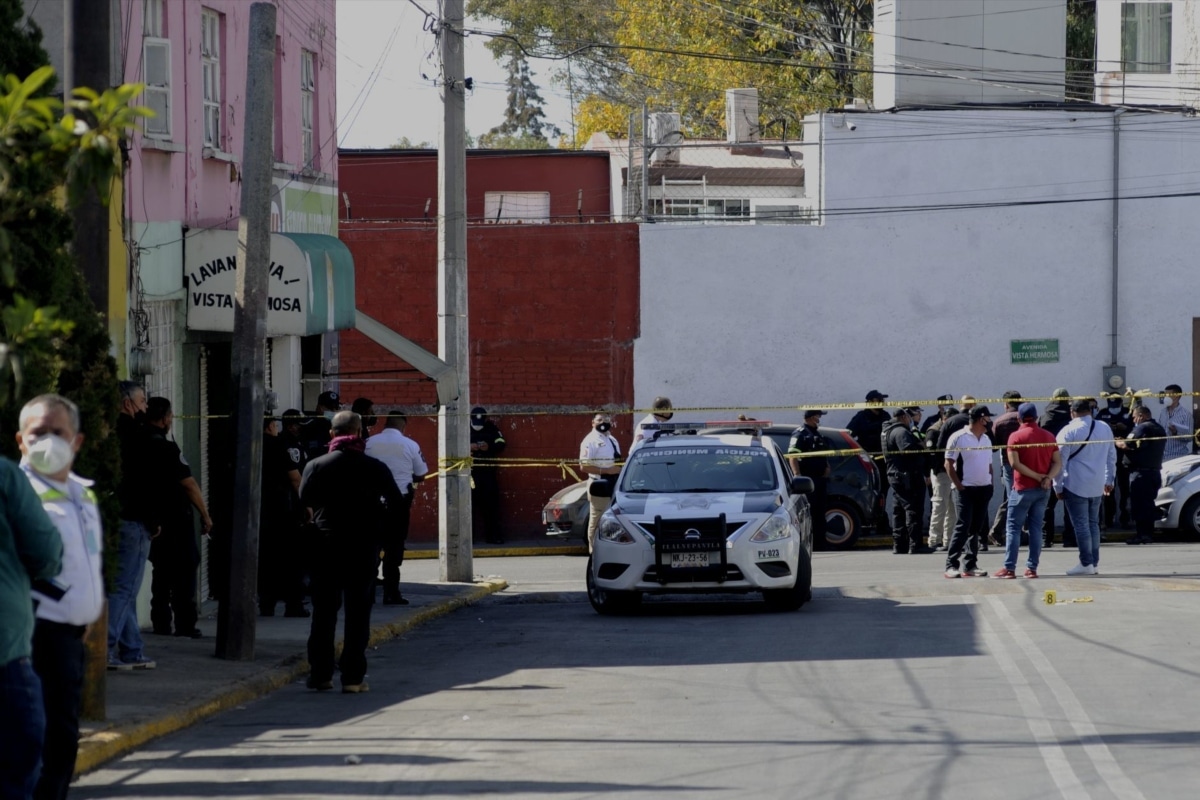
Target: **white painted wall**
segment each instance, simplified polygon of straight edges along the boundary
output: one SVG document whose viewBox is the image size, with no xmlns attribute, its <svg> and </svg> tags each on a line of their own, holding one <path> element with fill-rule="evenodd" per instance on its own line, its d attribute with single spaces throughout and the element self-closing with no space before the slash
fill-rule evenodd
<svg viewBox="0 0 1200 800">
<path fill-rule="evenodd" d="M 856 131 L 836 126 L 837 113 L 824 117 L 825 224 L 821 226 L 723 226 L 662 223 L 643 226 L 641 334 L 635 345 L 635 402 L 641 409 L 663 393 L 679 407 L 746 409 L 822 406 L 862 401 L 867 390 L 878 388 L 897 400 L 929 400 L 945 392 L 995 398 L 1008 388 L 1043 397 L 1060 385 L 1075 393 L 1098 393 L 1110 353 L 1113 117 L 1109 111 L 967 110 L 858 114 Z M 1121 202 L 1119 360 L 1127 366 L 1130 385 L 1157 388 L 1174 381 L 1190 390 L 1192 318 L 1200 315 L 1193 260 L 1200 248 L 1199 197 Z M 1121 167 L 1123 196 L 1200 190 L 1200 121 L 1172 114 L 1122 114 Z M 1058 338 L 1061 363 L 1050 365 L 1011 365 L 1010 339 Z M 751 415 L 783 422 L 801 421 L 799 412 L 755 411 Z M 969 203 L 999 206 L 903 211 L 912 206 L 958 206 Z M 826 423 L 843 425 L 853 412 L 837 410 Z M 1017 206 L 1004 204 L 1058 200 L 1089 201 Z"/>
</svg>

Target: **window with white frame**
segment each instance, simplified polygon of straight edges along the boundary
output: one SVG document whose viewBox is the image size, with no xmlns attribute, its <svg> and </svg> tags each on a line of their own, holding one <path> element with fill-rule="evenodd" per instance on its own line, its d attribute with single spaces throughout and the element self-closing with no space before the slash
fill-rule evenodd
<svg viewBox="0 0 1200 800">
<path fill-rule="evenodd" d="M 309 168 L 314 169 L 318 166 L 315 162 L 314 139 L 314 113 L 316 82 L 316 53 L 306 50 L 301 50 L 301 120 L 302 142 L 302 168 Z"/>
<path fill-rule="evenodd" d="M 1171 73 L 1172 2 L 1127 2 L 1122 5 L 1122 23 L 1121 36 L 1123 71 L 1127 73 Z"/>
<path fill-rule="evenodd" d="M 485 192 L 484 219 L 489 222 L 512 223 L 544 223 L 550 221 L 550 194 L 546 192 Z"/>
<path fill-rule="evenodd" d="M 222 142 L 221 105 L 220 33 L 221 25 L 221 14 L 206 8 L 201 12 L 201 51 L 203 94 L 204 146 L 220 150 Z"/>
<path fill-rule="evenodd" d="M 164 0 L 143 0 L 143 73 L 142 78 L 144 85 L 143 104 L 154 112 L 153 116 L 145 118 L 143 125 L 144 135 L 150 138 L 171 139 L 171 52 L 170 41 L 165 38 Z"/>
<path fill-rule="evenodd" d="M 701 217 L 723 219 L 749 219 L 751 212 L 750 199 L 712 198 L 667 198 L 652 200 L 652 213 L 658 215 L 685 217 Z"/>
</svg>

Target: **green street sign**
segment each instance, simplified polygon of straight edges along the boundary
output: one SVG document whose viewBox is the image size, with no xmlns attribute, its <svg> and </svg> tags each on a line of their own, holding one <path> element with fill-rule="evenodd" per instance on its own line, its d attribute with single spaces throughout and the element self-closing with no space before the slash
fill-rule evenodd
<svg viewBox="0 0 1200 800">
<path fill-rule="evenodd" d="M 1029 339 L 1027 340 L 1010 340 L 1011 363 L 1016 364 L 1045 363 L 1059 363 L 1059 339 Z"/>
</svg>

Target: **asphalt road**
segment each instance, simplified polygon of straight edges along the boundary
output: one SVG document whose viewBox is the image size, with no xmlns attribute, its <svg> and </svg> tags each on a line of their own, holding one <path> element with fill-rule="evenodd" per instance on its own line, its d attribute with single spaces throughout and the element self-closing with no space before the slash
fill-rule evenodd
<svg viewBox="0 0 1200 800">
<path fill-rule="evenodd" d="M 1137 547 L 1104 546 L 1098 578 L 1057 578 L 1075 559 L 1058 548 L 1046 553 L 1038 581 L 945 580 L 940 557 L 864 552 L 817 554 L 814 601 L 796 614 L 771 614 L 750 597 L 724 601 L 653 598 L 636 618 L 611 618 L 594 615 L 583 592 L 584 558 L 478 559 L 476 573 L 503 575 L 512 588 L 370 653 L 370 695 L 307 692 L 300 683 L 165 739 L 83 778 L 71 793 L 74 798 L 444 797 L 575 798 L 1071 798 L 1180 798 L 1194 796 L 1200 781 L 1200 664 L 1197 655 L 1200 545 Z M 436 562 L 405 564 L 405 580 L 437 580 Z M 982 567 L 1001 566 L 995 552 L 981 556 Z M 1047 589 L 1057 591 L 1059 604 L 1044 604 Z"/>
</svg>

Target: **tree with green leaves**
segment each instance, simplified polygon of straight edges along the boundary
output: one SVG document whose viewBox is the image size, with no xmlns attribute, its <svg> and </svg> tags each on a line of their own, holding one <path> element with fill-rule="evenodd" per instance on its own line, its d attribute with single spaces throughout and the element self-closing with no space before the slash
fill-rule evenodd
<svg viewBox="0 0 1200 800">
<path fill-rule="evenodd" d="M 51 95 L 55 77 L 41 44 L 41 33 L 33 24 L 23 25 L 20 0 L 0 0 L 0 153 L 0 346 L 3 354 L 0 377 L 0 452 L 14 456 L 18 409 L 29 398 L 45 392 L 61 393 L 79 404 L 87 444 L 78 458 L 79 472 L 97 480 L 107 519 L 115 520 L 115 500 L 111 492 L 119 470 L 119 456 L 113 431 L 118 405 L 116 364 L 110 354 L 111 343 L 102 314 L 96 309 L 70 249 L 74 226 L 62 202 L 64 189 L 67 206 L 76 205 L 90 187 L 97 187 L 105 199 L 120 168 L 120 141 L 130 127 L 149 111 L 130 105 L 142 87 L 125 85 L 99 94 L 87 88 L 77 88 L 65 102 Z"/>
<path fill-rule="evenodd" d="M 571 65 L 570 79 L 581 95 L 575 111 L 576 146 L 598 130 L 624 136 L 630 114 L 639 114 L 642 104 L 678 111 L 688 136 L 718 136 L 724 132 L 724 90 L 742 87 L 758 88 L 762 117 L 795 122 L 815 110 L 841 106 L 852 99 L 871 95 L 873 0 L 598 0 L 583 4 L 567 0 L 471 0 L 471 14 L 500 21 L 505 31 L 488 45 L 498 57 L 516 47 L 524 55 L 558 59 Z M 565 68 L 555 78 L 564 81 Z"/>
<path fill-rule="evenodd" d="M 506 83 L 507 101 L 504 122 L 480 136 L 479 142 L 482 147 L 496 149 L 546 149 L 550 147 L 548 136 L 562 136 L 562 131 L 555 125 L 545 122 L 544 101 L 533 79 L 533 74 L 527 59 L 517 48 L 512 47 L 508 54 Z"/>
</svg>

